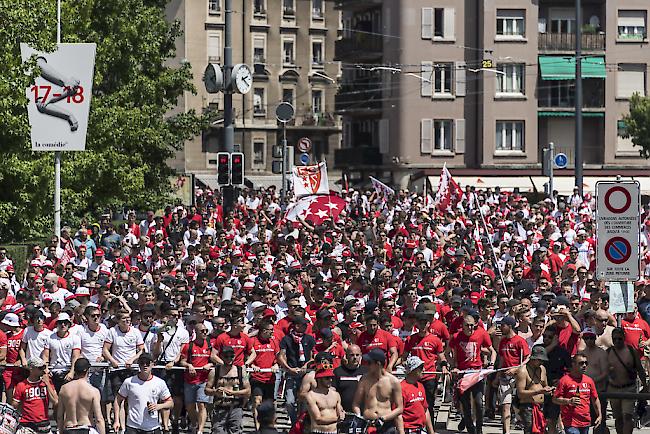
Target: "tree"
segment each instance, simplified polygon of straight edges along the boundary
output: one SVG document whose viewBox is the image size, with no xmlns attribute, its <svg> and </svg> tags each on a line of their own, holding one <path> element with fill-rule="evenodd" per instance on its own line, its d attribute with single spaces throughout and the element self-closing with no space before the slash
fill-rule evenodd
<svg viewBox="0 0 650 434">
<path fill-rule="evenodd" d="M 198 134 L 207 124 L 207 116 L 192 111 L 171 114 L 178 99 L 186 92 L 195 92 L 189 62 L 173 68 L 170 61 L 175 55 L 175 41 L 181 34 L 179 23 L 167 21 L 165 15 L 166 0 L 64 0 L 62 4 L 62 42 L 96 42 L 97 52 L 86 151 L 63 153 L 61 179 L 62 223 L 76 224 L 85 216 L 94 215 L 108 208 L 115 209 L 125 205 L 143 209 L 159 207 L 169 199 L 170 188 L 168 177 L 174 173 L 167 163 L 184 142 Z M 19 46 L 22 41 L 39 50 L 54 51 L 56 38 L 56 1 L 26 0 L 0 0 L 0 60 L 3 66 L 0 70 L 0 211 L 0 240 L 17 240 L 48 235 L 53 227 L 53 154 L 49 152 L 31 152 L 25 91 L 38 71 L 22 65 Z"/>
<path fill-rule="evenodd" d="M 650 98 L 644 97 L 637 93 L 634 93 L 630 100 L 630 113 L 623 118 L 623 122 L 625 126 L 624 136 L 631 138 L 633 144 L 639 148 L 640 155 L 645 158 L 650 158 Z"/>
</svg>

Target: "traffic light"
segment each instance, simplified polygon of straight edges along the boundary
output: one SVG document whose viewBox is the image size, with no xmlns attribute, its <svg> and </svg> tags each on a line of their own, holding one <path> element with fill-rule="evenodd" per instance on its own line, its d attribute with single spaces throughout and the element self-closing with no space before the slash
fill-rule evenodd
<svg viewBox="0 0 650 434">
<path fill-rule="evenodd" d="M 236 186 L 240 186 L 244 184 L 244 154 L 242 153 L 236 152 L 231 154 L 231 181 L 232 185 Z"/>
<path fill-rule="evenodd" d="M 230 154 L 225 152 L 220 152 L 217 156 L 217 180 L 219 185 L 230 185 Z"/>
</svg>

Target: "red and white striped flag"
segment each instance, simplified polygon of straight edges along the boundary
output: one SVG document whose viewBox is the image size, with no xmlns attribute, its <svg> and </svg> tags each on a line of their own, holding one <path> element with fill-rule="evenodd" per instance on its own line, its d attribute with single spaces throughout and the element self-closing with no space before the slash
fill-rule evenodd
<svg viewBox="0 0 650 434">
<path fill-rule="evenodd" d="M 438 188 L 435 199 L 435 203 L 439 211 L 443 212 L 450 211 L 456 208 L 459 203 L 463 198 L 463 191 L 453 178 L 446 166 L 446 162 L 441 172 Z"/>
<path fill-rule="evenodd" d="M 465 373 L 461 380 L 459 381 L 458 386 L 459 394 L 461 395 L 470 388 L 478 383 L 486 377 L 497 371 L 494 369 L 482 369 L 475 372 Z"/>
</svg>

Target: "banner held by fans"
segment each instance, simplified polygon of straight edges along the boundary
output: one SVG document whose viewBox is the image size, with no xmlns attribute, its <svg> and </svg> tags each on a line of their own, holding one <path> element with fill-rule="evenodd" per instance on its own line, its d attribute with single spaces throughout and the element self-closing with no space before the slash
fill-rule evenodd
<svg viewBox="0 0 650 434">
<path fill-rule="evenodd" d="M 387 185 L 379 180 L 371 176 L 369 177 L 370 179 L 373 187 L 377 193 L 381 193 L 385 196 L 390 196 L 395 194 L 395 191 Z"/>
<path fill-rule="evenodd" d="M 322 162 L 316 165 L 302 166 L 296 166 L 293 168 L 292 179 L 295 197 L 301 197 L 306 195 L 321 194 L 329 194 L 329 187 L 326 163 Z"/>
<path fill-rule="evenodd" d="M 449 211 L 457 207 L 463 197 L 463 191 L 453 178 L 447 167 L 446 169 L 446 162 L 441 172 L 438 188 L 435 199 L 435 204 L 440 212 L 444 212 Z"/>
</svg>

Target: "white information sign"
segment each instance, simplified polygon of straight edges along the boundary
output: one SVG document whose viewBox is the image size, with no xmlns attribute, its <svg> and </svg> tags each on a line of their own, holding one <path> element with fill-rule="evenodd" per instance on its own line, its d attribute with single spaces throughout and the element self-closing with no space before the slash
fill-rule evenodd
<svg viewBox="0 0 650 434">
<path fill-rule="evenodd" d="M 22 62 L 35 55 L 37 64 L 41 71 L 40 76 L 36 78 L 35 84 L 26 89 L 29 121 L 31 128 L 32 151 L 84 151 L 85 147 L 92 90 L 96 44 L 58 44 L 57 50 L 51 53 L 45 53 L 34 50 L 26 44 L 20 43 Z"/>
<path fill-rule="evenodd" d="M 609 281 L 635 281 L 639 279 L 640 271 L 639 255 L 640 247 L 640 187 L 638 181 L 622 181 L 616 182 L 602 181 L 596 183 L 596 275 L 598 279 Z"/>
</svg>

